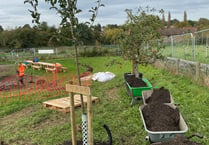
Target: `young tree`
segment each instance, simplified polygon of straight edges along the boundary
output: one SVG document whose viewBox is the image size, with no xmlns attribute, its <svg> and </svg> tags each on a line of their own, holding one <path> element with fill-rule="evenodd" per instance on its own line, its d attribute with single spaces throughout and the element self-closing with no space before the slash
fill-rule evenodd
<svg viewBox="0 0 209 145">
<path fill-rule="evenodd" d="M 80 75 L 78 59 L 77 54 L 77 46 L 80 44 L 82 44 L 80 40 L 79 39 L 80 34 L 84 31 L 79 23 L 78 17 L 77 16 L 76 18 L 77 14 L 81 13 L 81 10 L 77 8 L 77 0 L 45 0 L 45 2 L 50 4 L 52 10 L 54 8 L 61 17 L 61 21 L 60 26 L 63 27 L 69 27 L 71 33 L 72 41 L 73 45 L 74 43 L 75 56 L 75 60 L 77 69 L 78 81 L 79 85 L 81 85 Z M 34 10 L 29 10 L 31 13 L 32 18 L 33 16 L 33 22 L 38 23 L 39 25 L 40 14 L 37 7 L 38 5 L 38 1 L 40 0 L 25 0 L 24 3 L 30 3 Z M 103 6 L 105 5 L 101 4 L 101 0 L 97 0 L 97 5 L 94 7 L 90 7 L 92 8 L 88 11 L 92 13 L 92 17 L 91 17 L 89 22 L 86 22 L 86 24 L 89 24 L 91 28 L 97 16 L 99 7 Z M 81 94 L 81 102 L 82 114 L 85 114 L 84 104 L 83 100 L 83 96 Z M 76 144 L 75 138 L 75 131 L 73 136 L 73 133 L 72 135 L 73 141 L 73 145 Z M 89 144 L 93 144 L 93 138 L 92 136 L 87 139 L 91 141 L 90 142 Z M 73 124 L 74 128 L 76 127 Z"/>
<path fill-rule="evenodd" d="M 75 56 L 76 68 L 77 66 L 78 81 L 79 85 L 81 85 L 80 76 L 79 66 L 77 54 L 77 46 L 82 43 L 81 42 L 79 39 L 81 37 L 79 37 L 84 30 L 82 28 L 84 27 L 80 27 L 79 21 L 77 15 L 78 14 L 82 12 L 82 10 L 77 8 L 77 0 L 45 0 L 45 2 L 49 4 L 51 6 L 50 9 L 55 9 L 57 12 L 61 17 L 61 21 L 60 26 L 63 27 L 67 27 L 70 29 L 72 40 L 73 45 L 74 43 Z M 39 20 L 41 15 L 38 11 L 38 4 L 39 0 L 25 0 L 24 3 L 29 3 L 33 8 L 33 10 L 29 10 L 33 19 L 32 22 L 35 23 L 40 24 Z M 92 26 L 97 16 L 99 7 L 103 6 L 105 5 L 101 4 L 101 0 L 97 0 L 97 5 L 89 10 L 90 13 L 92 13 L 92 18 L 91 16 L 90 21 L 86 22 L 87 25 L 88 23 L 90 27 Z M 84 108 L 83 99 L 81 96 L 82 108 L 82 112 L 84 112 Z"/>
<path fill-rule="evenodd" d="M 161 47 L 160 42 L 155 45 L 154 47 L 155 42 L 151 40 L 155 40 L 159 38 L 160 38 L 160 34 L 158 30 L 161 26 L 162 22 L 159 18 L 159 17 L 152 14 L 148 14 L 148 12 L 152 12 L 153 10 L 148 9 L 145 11 L 141 9 L 139 15 L 133 15 L 131 10 L 126 10 L 127 14 L 128 14 L 128 18 L 126 31 L 122 33 L 120 40 L 121 47 L 124 58 L 132 61 L 132 73 L 135 74 L 135 77 L 139 78 L 138 68 L 138 64 L 146 65 L 146 64 L 154 62 L 156 56 L 160 55 L 159 51 Z"/>
</svg>

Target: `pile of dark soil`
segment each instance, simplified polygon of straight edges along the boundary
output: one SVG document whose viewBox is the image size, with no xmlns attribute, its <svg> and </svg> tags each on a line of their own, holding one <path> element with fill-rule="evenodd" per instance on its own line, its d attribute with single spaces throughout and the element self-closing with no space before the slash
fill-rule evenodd
<svg viewBox="0 0 209 145">
<path fill-rule="evenodd" d="M 155 143 L 151 145 L 203 145 L 200 143 L 195 143 L 197 142 L 188 141 L 190 140 L 185 137 L 180 135 L 175 135 L 177 136 L 172 139 L 171 140 L 160 143 Z"/>
<path fill-rule="evenodd" d="M 131 87 L 147 87 L 147 84 L 140 78 L 136 78 L 135 75 L 127 74 L 125 75 L 125 79 Z"/>
<path fill-rule="evenodd" d="M 145 101 L 147 104 L 150 103 L 170 103 L 171 101 L 170 97 L 170 93 L 168 89 L 166 89 L 163 87 L 159 88 L 161 89 L 153 89 L 153 92 L 150 97 L 145 100 Z"/>
<path fill-rule="evenodd" d="M 102 142 L 96 141 L 95 140 L 94 145 L 107 145 L 109 144 Z M 72 145 L 72 142 L 70 141 L 66 141 L 62 144 L 59 145 Z M 83 145 L 83 142 L 81 141 L 77 141 L 77 145 Z"/>
<path fill-rule="evenodd" d="M 174 109 L 171 107 L 167 105 L 160 103 L 152 103 L 147 105 L 142 109 L 142 113 L 147 127 L 150 131 L 179 131 L 179 121 L 180 119 L 179 110 L 178 108 Z"/>
</svg>

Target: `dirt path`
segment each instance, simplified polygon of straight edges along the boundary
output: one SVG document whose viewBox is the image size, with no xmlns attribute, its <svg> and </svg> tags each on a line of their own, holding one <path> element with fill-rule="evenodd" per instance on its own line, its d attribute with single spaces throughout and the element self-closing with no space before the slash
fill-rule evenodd
<svg viewBox="0 0 209 145">
<path fill-rule="evenodd" d="M 19 111 L 15 112 L 0 119 L 0 126 L 9 125 L 9 124 L 13 124 L 18 121 L 18 120 L 31 114 L 35 112 L 40 109 L 40 105 L 34 105 L 36 106 L 27 107 Z"/>
</svg>

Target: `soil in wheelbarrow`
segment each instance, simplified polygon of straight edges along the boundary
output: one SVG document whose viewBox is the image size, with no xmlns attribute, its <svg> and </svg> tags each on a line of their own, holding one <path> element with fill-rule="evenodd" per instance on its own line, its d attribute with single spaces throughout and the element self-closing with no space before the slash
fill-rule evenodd
<svg viewBox="0 0 209 145">
<path fill-rule="evenodd" d="M 124 77 L 126 78 L 125 79 L 131 87 L 147 87 L 147 84 L 140 78 L 136 78 L 135 75 L 128 75 Z"/>
<path fill-rule="evenodd" d="M 150 145 L 203 145 L 201 143 L 193 142 L 186 138 L 186 137 L 179 135 L 175 135 L 177 136 L 172 139 L 171 140 L 160 143 L 154 143 Z"/>
<path fill-rule="evenodd" d="M 170 98 L 170 94 L 169 90 L 164 88 L 165 87 L 162 87 L 158 89 L 153 89 L 153 92 L 150 97 L 145 100 L 145 101 L 147 104 L 150 103 L 169 103 L 171 102 Z"/>
<path fill-rule="evenodd" d="M 95 141 L 94 144 L 95 145 L 110 145 L 104 142 Z M 63 142 L 64 143 L 59 145 L 72 145 L 72 142 L 70 141 L 67 141 Z M 77 145 L 83 145 L 83 142 L 81 141 L 77 141 Z"/>
<path fill-rule="evenodd" d="M 173 108 L 167 105 L 160 103 L 153 103 L 146 105 L 142 110 L 143 115 L 146 125 L 147 129 L 151 131 L 179 131 L 179 123 L 180 119 L 179 110 L 178 108 L 173 109 Z"/>
</svg>

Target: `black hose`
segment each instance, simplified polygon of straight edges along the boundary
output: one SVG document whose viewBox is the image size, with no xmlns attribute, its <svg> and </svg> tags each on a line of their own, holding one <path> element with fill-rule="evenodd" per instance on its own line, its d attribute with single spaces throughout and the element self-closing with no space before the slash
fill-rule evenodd
<svg viewBox="0 0 209 145">
<path fill-rule="evenodd" d="M 203 135 L 202 135 L 198 133 L 194 133 L 188 137 L 187 138 L 189 139 L 193 137 L 197 137 L 203 139 Z"/>
<path fill-rule="evenodd" d="M 104 124 L 103 126 L 105 129 L 108 135 L 108 139 L 107 143 L 108 145 L 112 145 L 112 135 L 110 130 L 108 126 Z"/>
</svg>

